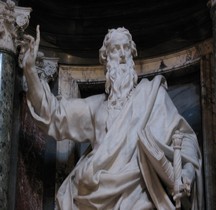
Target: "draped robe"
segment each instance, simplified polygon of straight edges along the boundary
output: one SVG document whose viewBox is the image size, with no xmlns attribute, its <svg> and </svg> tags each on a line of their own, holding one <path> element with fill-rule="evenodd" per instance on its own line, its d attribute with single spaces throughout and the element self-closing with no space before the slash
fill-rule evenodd
<svg viewBox="0 0 216 210">
<path fill-rule="evenodd" d="M 196 177 L 192 188 L 191 201 L 192 205 L 191 209 L 201 210 L 203 208 L 202 203 L 202 197 L 201 156 L 195 133 L 177 110 L 167 93 L 165 77 L 160 76 L 156 76 L 153 80 L 143 79 L 132 92 L 130 97 L 122 109 L 113 111 L 108 109 L 106 96 L 103 94 L 89 97 L 85 99 L 76 99 L 66 100 L 63 98 L 58 100 L 51 94 L 47 84 L 43 83 L 44 91 L 40 109 L 35 111 L 33 101 L 27 101 L 32 115 L 40 128 L 57 140 L 70 139 L 79 142 L 89 141 L 92 147 L 92 151 L 81 158 L 73 170 L 64 181 L 57 194 L 57 203 L 62 210 L 136 210 L 156 209 L 163 210 L 168 210 L 175 209 L 175 205 L 172 199 L 172 189 L 173 183 L 167 175 L 167 171 L 163 169 L 159 160 L 151 159 L 148 153 L 147 142 L 157 145 L 157 149 L 163 154 L 168 164 L 172 165 L 173 159 L 173 155 L 172 136 L 176 130 L 181 131 L 184 135 L 181 152 L 183 165 L 189 162 L 193 164 L 196 172 Z M 112 117 L 115 112 L 117 113 Z"/>
</svg>

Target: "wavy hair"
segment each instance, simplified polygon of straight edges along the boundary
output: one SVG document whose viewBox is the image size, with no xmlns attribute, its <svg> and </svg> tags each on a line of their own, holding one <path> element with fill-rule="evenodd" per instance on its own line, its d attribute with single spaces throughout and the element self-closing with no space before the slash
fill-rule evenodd
<svg viewBox="0 0 216 210">
<path fill-rule="evenodd" d="M 130 44 L 132 56 L 135 57 L 137 56 L 137 51 L 135 42 L 132 40 L 132 36 L 129 31 L 125 28 L 124 27 L 120 27 L 116 29 L 109 29 L 107 34 L 106 35 L 104 39 L 103 44 L 99 51 L 99 60 L 101 64 L 105 65 L 107 62 L 107 47 L 108 47 L 113 36 L 116 32 L 124 34 L 128 39 Z"/>
</svg>

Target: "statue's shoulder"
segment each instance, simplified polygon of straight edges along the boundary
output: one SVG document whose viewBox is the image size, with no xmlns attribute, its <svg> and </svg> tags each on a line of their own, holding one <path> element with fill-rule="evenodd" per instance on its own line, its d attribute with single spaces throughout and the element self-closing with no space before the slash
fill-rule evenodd
<svg viewBox="0 0 216 210">
<path fill-rule="evenodd" d="M 106 100 L 106 94 L 95 94 L 97 95 L 93 95 L 86 98 L 85 99 L 87 103 L 96 103 Z"/>
<path fill-rule="evenodd" d="M 99 94 L 91 96 L 90 96 L 84 99 L 86 103 L 87 103 L 91 110 L 92 109 L 97 109 L 103 102 L 107 100 L 107 98 L 106 94 Z"/>
</svg>

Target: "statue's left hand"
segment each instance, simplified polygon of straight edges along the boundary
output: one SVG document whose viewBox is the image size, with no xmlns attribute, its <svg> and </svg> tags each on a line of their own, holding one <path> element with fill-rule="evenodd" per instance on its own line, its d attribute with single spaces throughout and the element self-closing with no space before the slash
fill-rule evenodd
<svg viewBox="0 0 216 210">
<path fill-rule="evenodd" d="M 186 196 L 190 196 L 191 192 L 191 190 L 195 177 L 195 171 L 194 167 L 191 163 L 187 163 L 184 166 L 183 170 L 182 168 L 182 184 L 183 185 L 179 186 L 179 193 L 175 195 L 174 195 L 173 199 L 176 200 L 180 199 L 182 197 Z"/>
<path fill-rule="evenodd" d="M 183 189 L 187 196 L 190 196 L 192 185 L 195 178 L 195 171 L 194 166 L 190 163 L 186 163 L 184 166 L 183 170 L 182 171 L 182 177 Z"/>
</svg>

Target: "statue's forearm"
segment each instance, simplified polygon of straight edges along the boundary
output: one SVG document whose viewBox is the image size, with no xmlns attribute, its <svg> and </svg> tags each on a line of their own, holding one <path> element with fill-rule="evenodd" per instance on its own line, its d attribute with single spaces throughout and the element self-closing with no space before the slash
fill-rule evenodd
<svg viewBox="0 0 216 210">
<path fill-rule="evenodd" d="M 27 94 L 28 98 L 31 102 L 34 107 L 34 108 L 36 112 L 39 111 L 41 103 L 43 96 L 43 88 L 40 80 L 35 66 L 32 67 L 24 70 L 28 88 Z"/>
</svg>

